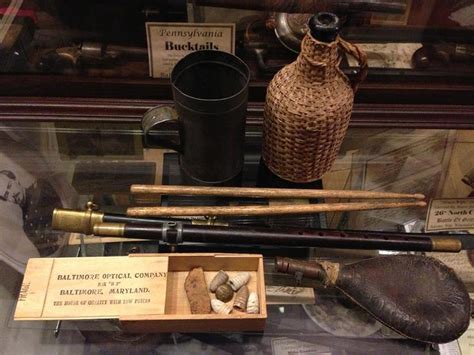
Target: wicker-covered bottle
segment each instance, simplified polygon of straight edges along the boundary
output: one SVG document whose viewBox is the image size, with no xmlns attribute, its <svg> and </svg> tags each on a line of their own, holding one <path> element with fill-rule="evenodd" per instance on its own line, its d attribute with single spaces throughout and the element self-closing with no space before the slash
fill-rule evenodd
<svg viewBox="0 0 474 355">
<path fill-rule="evenodd" d="M 340 21 L 336 15 L 329 13 L 319 13 L 311 18 L 309 22 L 310 30 L 303 40 L 301 46 L 301 51 L 296 61 L 286 66 L 276 74 L 268 86 L 264 112 L 264 131 L 262 153 L 263 160 L 270 170 L 279 177 L 293 182 L 304 183 L 317 180 L 330 169 L 336 157 L 347 129 L 352 110 L 354 95 L 357 86 L 365 77 L 367 70 L 366 55 L 355 46 L 342 40 L 338 35 Z M 340 49 L 354 56 L 360 64 L 360 70 L 351 83 L 340 69 Z"/>
</svg>

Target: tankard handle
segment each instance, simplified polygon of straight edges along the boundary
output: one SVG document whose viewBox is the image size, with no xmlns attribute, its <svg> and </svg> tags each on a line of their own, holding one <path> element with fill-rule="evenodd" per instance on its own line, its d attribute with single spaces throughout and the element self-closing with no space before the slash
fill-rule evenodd
<svg viewBox="0 0 474 355">
<path fill-rule="evenodd" d="M 338 37 L 338 42 L 343 51 L 355 58 L 358 62 L 360 67 L 358 71 L 351 81 L 351 85 L 354 92 L 356 92 L 360 83 L 365 80 L 368 72 L 367 55 L 366 53 L 362 51 L 359 47 L 344 40 L 340 37 Z"/>
<path fill-rule="evenodd" d="M 179 152 L 181 144 L 179 137 L 176 139 L 160 136 L 156 129 L 161 125 L 167 122 L 176 121 L 178 120 L 178 113 L 172 105 L 161 105 L 152 108 L 147 111 L 142 118 L 143 140 L 144 147 L 150 148 L 155 147 L 162 147 L 171 149 Z"/>
</svg>

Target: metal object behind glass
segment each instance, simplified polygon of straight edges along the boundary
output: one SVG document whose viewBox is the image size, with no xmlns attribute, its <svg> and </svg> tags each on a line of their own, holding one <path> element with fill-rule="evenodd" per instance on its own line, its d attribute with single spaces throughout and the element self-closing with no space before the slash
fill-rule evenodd
<svg viewBox="0 0 474 355">
<path fill-rule="evenodd" d="M 213 50 L 211 51 L 196 51 L 181 59 L 175 66 L 171 74 L 171 83 L 177 115 L 173 113 L 173 109 L 166 106 L 157 107 L 147 112 L 143 119 L 143 128 L 147 145 L 165 146 L 178 151 L 180 155 L 180 166 L 186 176 L 193 182 L 199 184 L 225 184 L 236 180 L 243 167 L 245 127 L 247 104 L 247 93 L 250 74 L 247 65 L 238 58 L 228 53 Z M 153 130 L 163 123 L 175 120 L 179 122 L 180 142 L 171 142 L 153 135 Z"/>
<path fill-rule="evenodd" d="M 417 340 L 436 343 L 445 343 L 457 339 L 469 327 L 471 302 L 465 286 L 453 270 L 434 258 L 415 255 L 396 255 L 369 259 L 350 264 L 343 264 L 327 262 L 312 262 L 281 258 L 276 258 L 276 271 L 317 280 L 328 286 L 336 287 L 361 307 L 390 328 L 403 335 Z"/>
</svg>

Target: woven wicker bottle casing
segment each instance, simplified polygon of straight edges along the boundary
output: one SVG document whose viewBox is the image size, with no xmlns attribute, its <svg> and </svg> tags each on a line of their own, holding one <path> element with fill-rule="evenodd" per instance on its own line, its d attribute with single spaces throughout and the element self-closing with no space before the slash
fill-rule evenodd
<svg viewBox="0 0 474 355">
<path fill-rule="evenodd" d="M 264 111 L 264 129 L 262 153 L 264 161 L 270 170 L 278 176 L 289 181 L 301 183 L 310 182 L 318 179 L 332 167 L 338 153 L 347 130 L 353 106 L 354 92 L 350 82 L 339 68 L 338 48 L 355 53 L 362 67 L 366 65 L 363 54 L 354 46 L 349 44 L 338 37 L 335 42 L 327 43 L 319 42 L 307 33 L 301 44 L 301 52 L 296 61 L 286 66 L 276 74 L 268 86 Z"/>
</svg>

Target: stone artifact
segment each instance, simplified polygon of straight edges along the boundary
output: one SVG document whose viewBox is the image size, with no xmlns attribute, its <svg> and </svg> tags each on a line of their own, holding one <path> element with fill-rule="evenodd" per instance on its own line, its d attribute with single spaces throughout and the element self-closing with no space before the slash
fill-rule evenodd
<svg viewBox="0 0 474 355">
<path fill-rule="evenodd" d="M 248 298 L 247 305 L 247 313 L 252 314 L 258 314 L 259 312 L 259 301 L 258 296 L 256 292 L 251 292 Z"/>
<path fill-rule="evenodd" d="M 209 290 L 214 293 L 220 285 L 224 284 L 228 281 L 229 277 L 223 270 L 220 270 L 215 276 L 212 280 L 210 284 Z"/>
<path fill-rule="evenodd" d="M 213 299 L 211 302 L 212 308 L 213 311 L 219 314 L 230 314 L 232 310 L 232 307 L 231 307 L 225 303 L 217 299 Z"/>
<path fill-rule="evenodd" d="M 218 287 L 215 293 L 217 299 L 223 302 L 229 302 L 232 298 L 234 294 L 234 293 L 231 287 L 227 284 L 223 284 Z"/>
<path fill-rule="evenodd" d="M 184 285 L 187 297 L 190 305 L 191 313 L 194 314 L 202 314 L 211 313 L 211 302 L 206 283 L 203 269 L 202 267 L 198 267 L 192 269 L 186 277 Z"/>
<path fill-rule="evenodd" d="M 235 291 L 239 290 L 242 286 L 246 285 L 250 279 L 250 273 L 248 272 L 242 272 L 230 278 L 229 283 L 233 290 Z"/>
<path fill-rule="evenodd" d="M 237 291 L 234 302 L 233 307 L 234 308 L 240 311 L 244 311 L 246 310 L 249 293 L 248 286 L 244 285 Z"/>
</svg>

